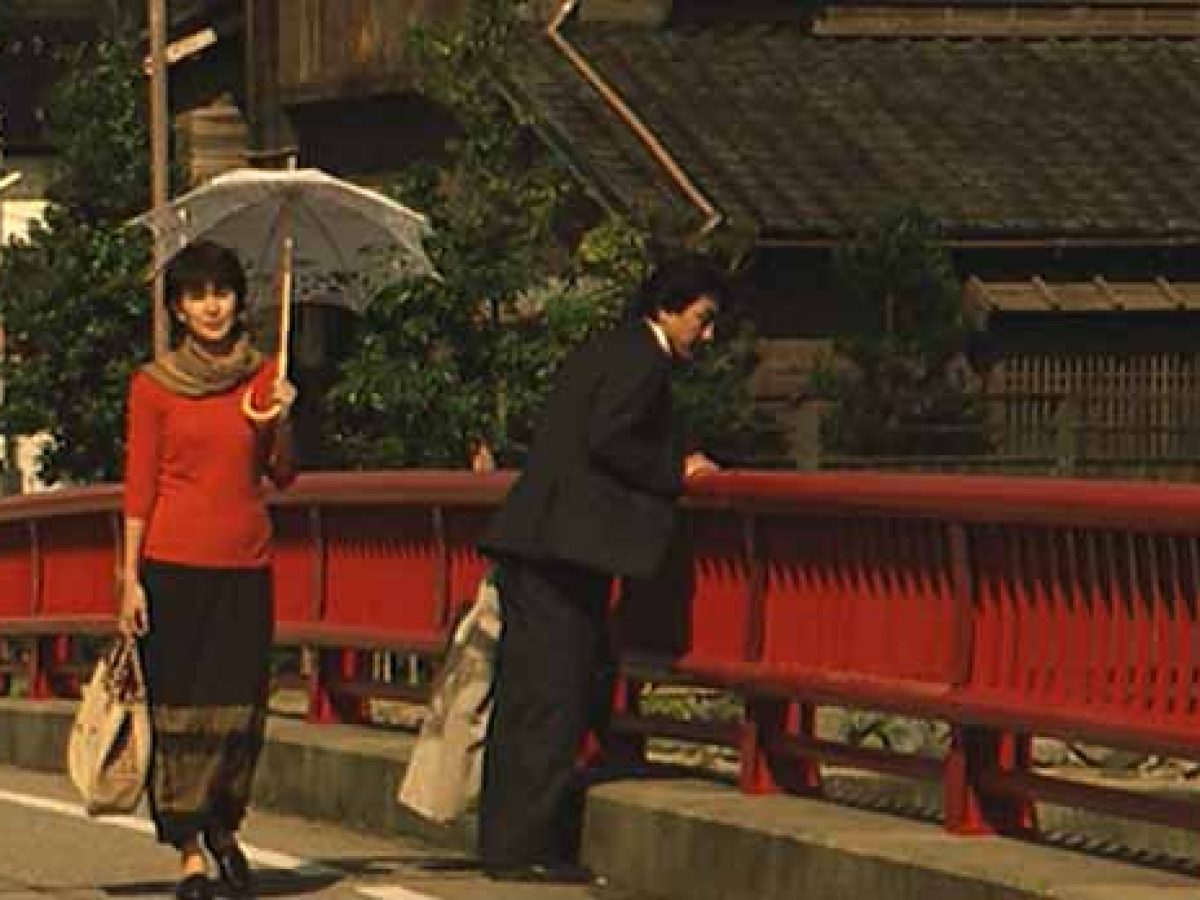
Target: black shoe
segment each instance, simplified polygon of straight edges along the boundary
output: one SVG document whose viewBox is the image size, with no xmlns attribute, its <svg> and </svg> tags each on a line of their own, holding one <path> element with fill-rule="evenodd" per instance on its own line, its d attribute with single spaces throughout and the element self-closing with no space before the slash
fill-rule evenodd
<svg viewBox="0 0 1200 900">
<path fill-rule="evenodd" d="M 230 890 L 237 895 L 244 896 L 249 894 L 253 885 L 251 870 L 247 858 L 232 835 L 215 836 L 212 832 L 206 831 L 204 836 L 206 845 L 217 865 L 221 879 Z"/>
<path fill-rule="evenodd" d="M 174 894 L 177 900 L 213 900 L 214 896 L 212 886 L 206 875 L 199 873 L 194 873 L 186 876 L 176 884 Z"/>
<path fill-rule="evenodd" d="M 490 879 L 498 881 L 544 884 L 577 885 L 601 885 L 605 883 L 605 878 L 596 875 L 586 867 L 571 863 L 548 863 L 509 867 L 486 867 L 485 872 Z"/>
</svg>

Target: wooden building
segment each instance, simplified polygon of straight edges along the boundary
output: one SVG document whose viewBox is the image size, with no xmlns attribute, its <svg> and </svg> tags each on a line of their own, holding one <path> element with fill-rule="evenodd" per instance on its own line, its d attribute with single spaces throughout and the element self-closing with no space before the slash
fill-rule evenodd
<svg viewBox="0 0 1200 900">
<path fill-rule="evenodd" d="M 1006 454 L 1061 455 L 1064 433 L 1115 458 L 1192 454 L 1200 310 L 1200 0 L 839 0 L 531 0 L 519 67 L 507 89 L 519 114 L 567 158 L 600 207 L 662 214 L 696 232 L 733 228 L 757 235 L 750 301 L 764 341 L 759 395 L 794 423 L 798 448 L 813 428 L 802 399 L 811 358 L 853 324 L 828 287 L 830 253 L 860 219 L 892 201 L 915 202 L 938 218 L 964 283 L 964 301 L 988 330 L 990 355 L 986 373 Z M 359 180 L 379 180 L 438 148 L 449 123 L 421 97 L 405 46 L 411 25 L 461 18 L 470 0 L 173 0 L 172 102 L 188 111 L 176 126 L 195 178 L 243 159 L 271 166 L 289 158 Z M 210 27 L 216 40 L 195 39 Z"/>
</svg>

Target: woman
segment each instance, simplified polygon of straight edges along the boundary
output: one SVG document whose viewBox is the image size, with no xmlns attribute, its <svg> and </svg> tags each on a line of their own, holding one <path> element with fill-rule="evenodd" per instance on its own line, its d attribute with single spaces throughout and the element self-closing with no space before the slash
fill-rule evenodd
<svg viewBox="0 0 1200 900">
<path fill-rule="evenodd" d="M 124 505 L 125 521 L 124 585 L 120 621 L 123 632 L 140 638 L 155 740 L 149 796 L 159 839 L 180 849 L 182 873 L 175 892 L 181 900 L 207 900 L 214 895 L 201 846 L 202 839 L 228 887 L 239 894 L 250 891 L 250 870 L 235 836 L 247 805 L 253 772 L 262 745 L 273 627 L 269 562 L 270 525 L 262 488 L 264 474 L 280 488 L 294 479 L 289 412 L 297 392 L 288 382 L 276 383 L 276 366 L 252 347 L 241 325 L 247 283 L 235 254 L 213 243 L 198 243 L 178 254 L 167 275 L 167 302 L 183 336 L 178 348 L 134 373 L 129 392 Z M 278 403 L 278 416 L 260 424 L 242 412 L 243 395 L 249 390 L 258 409 Z"/>
</svg>

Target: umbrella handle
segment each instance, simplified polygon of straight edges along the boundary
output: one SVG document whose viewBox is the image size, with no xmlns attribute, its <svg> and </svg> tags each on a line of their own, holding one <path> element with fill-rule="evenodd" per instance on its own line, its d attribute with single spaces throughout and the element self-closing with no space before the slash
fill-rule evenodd
<svg viewBox="0 0 1200 900">
<path fill-rule="evenodd" d="M 279 416 L 283 407 L 282 403 L 277 402 L 263 410 L 256 410 L 253 405 L 253 392 L 249 388 L 242 396 L 241 410 L 246 417 L 256 423 L 265 423 L 273 420 Z"/>
</svg>

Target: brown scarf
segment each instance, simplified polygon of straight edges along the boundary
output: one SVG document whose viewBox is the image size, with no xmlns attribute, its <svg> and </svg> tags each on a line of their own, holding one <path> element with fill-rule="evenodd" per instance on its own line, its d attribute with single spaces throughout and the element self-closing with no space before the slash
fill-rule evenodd
<svg viewBox="0 0 1200 900">
<path fill-rule="evenodd" d="M 188 336 L 179 348 L 144 366 L 143 371 L 168 390 L 183 397 L 197 398 L 225 392 L 249 378 L 261 365 L 263 356 L 243 334 L 227 355 L 215 356 L 203 350 Z"/>
</svg>

